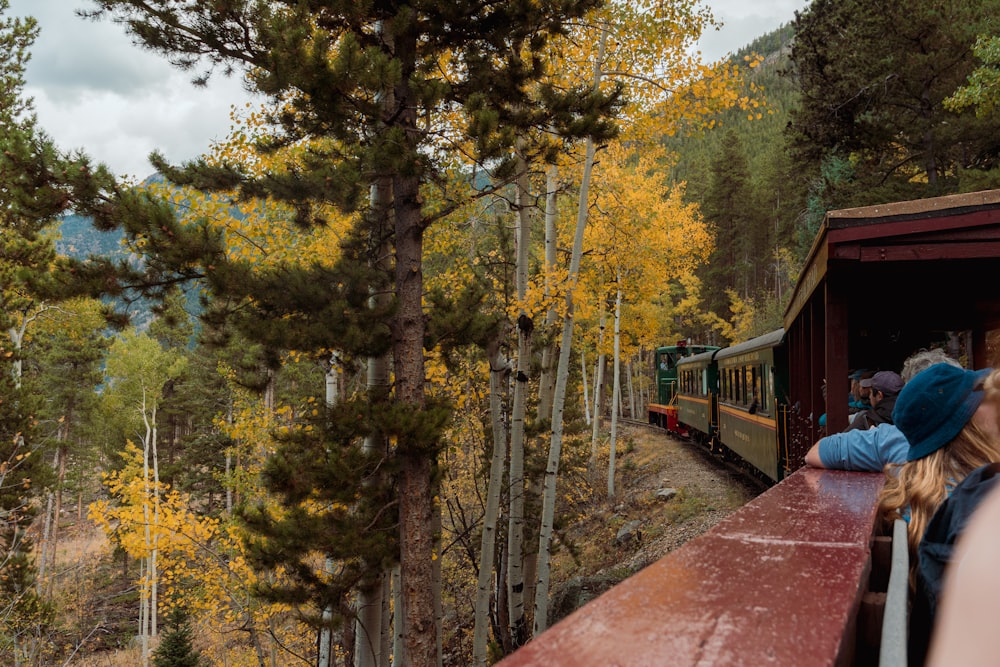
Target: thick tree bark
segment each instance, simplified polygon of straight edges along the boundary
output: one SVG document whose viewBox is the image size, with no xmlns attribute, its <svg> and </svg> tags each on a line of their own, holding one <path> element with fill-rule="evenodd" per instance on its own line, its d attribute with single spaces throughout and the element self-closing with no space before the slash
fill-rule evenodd
<svg viewBox="0 0 1000 667">
<path fill-rule="evenodd" d="M 435 465 L 434 456 L 428 450 L 429 443 L 407 442 L 399 445 L 400 471 L 399 495 L 401 576 L 403 604 L 402 615 L 407 665 L 418 667 L 431 666 L 438 664 L 437 648 L 438 644 L 433 591 L 433 561 L 436 557 L 433 530 L 433 500 L 432 477 Z M 425 325 L 422 307 L 422 249 L 423 231 L 418 191 L 419 179 L 408 176 L 396 176 L 393 180 L 395 208 L 395 268 L 397 308 L 392 327 L 397 402 L 417 413 L 425 409 L 423 344 Z M 413 115 L 409 92 L 404 83 L 398 87 L 396 96 L 404 115 Z M 415 128 L 414 120 L 406 127 Z"/>
</svg>

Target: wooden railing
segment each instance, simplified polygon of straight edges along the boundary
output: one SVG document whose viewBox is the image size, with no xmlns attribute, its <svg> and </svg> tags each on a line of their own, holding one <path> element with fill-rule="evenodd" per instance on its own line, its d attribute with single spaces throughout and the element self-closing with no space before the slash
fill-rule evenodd
<svg viewBox="0 0 1000 667">
<path fill-rule="evenodd" d="M 884 479 L 881 474 L 828 471 L 804 468 L 793 474 L 703 534 L 593 600 L 499 663 L 505 667 L 528 665 L 565 666 L 718 665 L 876 665 L 878 660 L 892 538 L 881 535 L 876 500 Z"/>
</svg>

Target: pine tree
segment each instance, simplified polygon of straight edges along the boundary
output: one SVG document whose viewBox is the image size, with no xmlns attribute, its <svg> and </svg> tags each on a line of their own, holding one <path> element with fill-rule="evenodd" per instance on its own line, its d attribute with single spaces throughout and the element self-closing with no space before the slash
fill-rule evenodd
<svg viewBox="0 0 1000 667">
<path fill-rule="evenodd" d="M 167 619 L 167 628 L 163 634 L 159 645 L 153 655 L 153 667 L 206 667 L 207 663 L 202 659 L 200 653 L 194 648 L 191 637 L 192 631 L 187 613 L 181 606 L 174 606 Z"/>
<path fill-rule="evenodd" d="M 975 66 L 973 48 L 977 35 L 986 32 L 1000 8 L 996 0 L 961 0 L 949 3 L 927 0 L 903 3 L 892 0 L 863 1 L 817 0 L 796 17 L 792 57 L 801 83 L 802 104 L 792 115 L 791 134 L 798 157 L 814 166 L 832 154 L 856 163 L 855 181 L 841 192 L 836 207 L 936 195 L 956 191 L 961 169 L 990 169 L 1000 160 L 1000 149 L 996 141 L 996 121 L 978 117 L 970 110 L 957 114 L 946 110 L 942 102 L 962 84 Z"/>
<path fill-rule="evenodd" d="M 749 209 L 751 199 L 747 161 L 738 135 L 730 128 L 717 154 L 711 162 L 710 183 L 703 209 L 706 221 L 715 229 L 715 247 L 703 273 L 705 306 L 727 321 L 731 316 L 729 301 L 726 290 L 738 291 L 745 297 L 748 293 L 745 280 L 740 280 L 748 273 L 747 260 L 753 264 L 756 256 L 752 254 L 751 241 L 755 237 Z"/>
<path fill-rule="evenodd" d="M 392 438 L 404 600 L 400 613 L 408 660 L 416 664 L 434 664 L 438 646 L 434 617 L 434 503 L 437 457 L 449 411 L 425 394 L 424 348 L 427 314 L 423 308 L 423 232 L 442 212 L 423 209 L 421 187 L 434 182 L 441 168 L 435 159 L 463 143 L 500 178 L 511 175 L 509 158 L 517 128 L 538 128 L 569 136 L 608 136 L 614 127 L 601 118 L 616 106 L 616 93 L 533 85 L 547 73 L 545 43 L 600 1 L 479 4 L 441 0 L 421 4 L 243 0 L 182 5 L 162 0 L 99 0 L 97 13 L 123 21 L 142 43 L 169 56 L 180 67 L 193 67 L 202 57 L 208 66 L 248 67 L 251 85 L 280 103 L 271 115 L 276 131 L 260 143 L 273 152 L 295 144 L 309 146 L 297 163 L 252 180 L 238 165 L 215 167 L 203 161 L 178 171 L 156 158 L 153 163 L 173 181 L 208 188 L 239 190 L 242 197 L 270 195 L 290 203 L 304 228 L 316 224 L 314 203 L 334 204 L 348 210 L 364 206 L 369 185 L 383 178 L 391 187 L 391 228 L 379 232 L 379 216 L 371 215 L 350 238 L 338 269 L 283 266 L 264 272 L 226 260 L 221 236 L 202 227 L 182 228 L 171 220 L 170 209 L 136 193 L 120 192 L 118 207 L 94 206 L 99 225 L 123 227 L 130 235 L 142 234 L 156 260 L 146 266 L 151 290 L 186 277 L 205 275 L 214 293 L 240 305 L 245 331 L 270 349 L 344 349 L 346 358 L 377 357 L 392 348 L 395 383 L 390 403 L 379 406 L 381 432 Z M 390 273 L 379 272 L 371 240 L 377 231 L 390 240 L 395 263 Z M 272 538 L 286 541 L 293 560 L 302 550 L 323 547 L 283 531 Z M 371 291 L 389 288 L 396 298 L 387 309 L 372 311 L 367 304 Z M 452 125 L 444 114 L 451 109 L 463 115 Z M 295 481 L 274 475 L 272 481 Z"/>
</svg>

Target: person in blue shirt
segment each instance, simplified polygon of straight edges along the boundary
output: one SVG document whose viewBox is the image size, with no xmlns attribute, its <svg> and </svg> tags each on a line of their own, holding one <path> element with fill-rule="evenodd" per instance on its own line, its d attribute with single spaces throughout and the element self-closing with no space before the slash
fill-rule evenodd
<svg viewBox="0 0 1000 667">
<path fill-rule="evenodd" d="M 851 430 L 826 436 L 815 443 L 806 455 L 805 461 L 810 467 L 869 472 L 881 472 L 887 464 L 905 463 L 910 445 L 902 433 L 894 424 L 882 423 L 873 428 Z M 961 368 L 960 364 L 940 349 L 917 351 L 904 362 L 901 378 L 904 383 L 921 371 L 937 363 L 944 363 Z"/>
</svg>

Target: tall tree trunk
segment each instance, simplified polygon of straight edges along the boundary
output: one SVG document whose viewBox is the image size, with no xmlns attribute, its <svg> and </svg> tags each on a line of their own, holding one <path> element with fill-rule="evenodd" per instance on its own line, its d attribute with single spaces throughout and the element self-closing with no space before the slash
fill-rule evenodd
<svg viewBox="0 0 1000 667">
<path fill-rule="evenodd" d="M 432 666 L 438 663 L 437 648 L 438 644 L 433 597 L 433 561 L 436 556 L 434 535 L 432 530 L 434 510 L 432 480 L 436 466 L 436 454 L 430 453 L 436 446 L 421 442 L 405 442 L 396 447 L 400 461 L 399 492 L 401 577 L 403 604 L 402 614 L 407 664 L 417 666 Z M 396 258 L 395 274 L 398 307 L 392 325 L 397 401 L 417 414 L 425 410 L 423 344 L 425 325 L 422 307 L 422 244 L 423 230 L 419 206 L 418 177 L 396 176 L 393 184 L 396 218 L 395 250 Z M 404 113 L 413 114 L 408 94 L 396 94 Z"/>
<path fill-rule="evenodd" d="M 321 614 L 321 624 L 318 636 L 317 657 L 317 667 L 333 667 L 333 621 L 334 607 L 332 602 L 328 602 Z M 325 402 L 327 408 L 331 408 L 337 404 L 340 399 L 340 362 L 335 352 L 331 357 L 325 377 Z M 332 576 L 335 569 L 334 559 L 327 555 L 324 559 L 324 571 L 327 576 Z"/>
<path fill-rule="evenodd" d="M 637 403 L 633 381 L 633 373 L 634 369 L 630 360 L 626 365 L 626 374 L 628 395 L 629 413 L 630 418 L 634 420 L 636 419 L 637 411 Z"/>
<path fill-rule="evenodd" d="M 41 596 L 48 587 L 44 582 L 45 576 L 47 572 L 47 562 L 48 546 L 51 534 L 53 519 L 53 511 L 55 503 L 54 496 L 54 492 L 50 490 L 46 494 L 46 503 L 41 540 L 38 546 L 39 556 L 37 570 L 36 592 Z"/>
<path fill-rule="evenodd" d="M 382 645 L 383 597 L 385 574 L 358 592 L 354 661 L 355 667 L 378 667 L 388 661 L 388 655 L 381 652 Z M 374 228 L 371 238 L 376 251 L 374 260 L 375 268 L 387 272 L 391 270 L 390 249 L 385 241 L 387 234 L 389 209 L 392 201 L 392 188 L 390 179 L 377 178 L 370 188 L 369 204 Z M 367 364 L 367 388 L 370 396 L 375 400 L 381 401 L 389 394 L 390 388 L 389 360 L 385 355 L 378 357 L 369 357 Z M 386 447 L 384 433 L 371 433 L 366 436 L 363 447 L 366 452 L 384 451 Z M 371 308 L 382 308 L 391 299 L 391 295 L 384 293 L 374 293 L 368 298 Z"/>
<path fill-rule="evenodd" d="M 553 292 L 552 279 L 557 262 L 558 236 L 556 224 L 558 212 L 558 166 L 550 165 L 546 171 L 545 238 L 545 272 L 544 293 L 547 303 Z M 551 342 L 543 349 L 539 387 L 539 397 L 538 412 L 539 418 L 549 419 L 551 415 L 552 399 L 555 384 L 554 377 L 553 361 L 557 351 Z M 557 312 L 553 305 L 546 311 L 545 324 L 545 331 L 551 331 L 557 320 Z"/>
<path fill-rule="evenodd" d="M 586 154 L 578 206 L 577 221 L 570 263 L 565 300 L 565 317 L 561 340 L 552 409 L 551 440 L 544 481 L 534 604 L 534 636 L 547 629 L 551 555 L 550 548 L 553 529 L 556 497 L 556 487 L 563 435 L 563 414 L 569 374 L 569 362 L 574 322 L 574 292 L 577 284 L 588 212 L 589 185 L 594 162 L 595 146 L 592 138 L 586 140 Z M 595 89 L 600 85 L 601 68 L 608 32 L 606 28 L 602 30 L 595 67 Z"/>
<path fill-rule="evenodd" d="M 585 355 L 585 351 L 581 349 L 581 367 L 583 394 L 583 404 L 585 415 L 585 421 L 587 425 L 592 425 L 592 420 L 589 399 L 589 391 Z"/>
<path fill-rule="evenodd" d="M 517 323 L 518 351 L 511 419 L 507 562 L 508 566 L 507 591 L 508 609 L 514 646 L 521 646 L 528 639 L 527 626 L 524 615 L 524 578 L 523 563 L 524 497 L 525 483 L 524 478 L 525 422 L 531 354 L 532 321 L 523 307 L 527 291 L 531 219 L 528 203 L 530 196 L 526 161 L 518 154 L 518 175 L 516 182 L 518 218 L 516 241 L 515 287 L 521 309 Z"/>
<path fill-rule="evenodd" d="M 391 663 L 390 658 L 393 654 L 392 612 L 393 602 L 393 593 L 392 584 L 394 568 L 386 572 L 382 580 L 382 620 L 380 626 L 381 631 L 380 642 L 380 667 L 389 667 Z"/>
<path fill-rule="evenodd" d="M 481 541 L 480 562 L 474 611 L 473 666 L 486 667 L 488 656 L 487 645 L 490 616 L 498 514 L 507 441 L 507 434 L 503 419 L 502 394 L 510 368 L 508 362 L 500 351 L 500 340 L 493 342 L 489 351 L 490 377 L 490 410 L 493 438 L 493 449 Z"/>
<path fill-rule="evenodd" d="M 603 298 L 602 298 L 599 322 L 598 344 L 598 356 L 593 395 L 593 415 L 591 439 L 591 448 L 589 464 L 589 469 L 592 474 L 596 469 L 598 446 L 600 434 L 604 377 L 604 370 L 606 363 L 606 356 L 603 351 L 603 346 L 606 324 L 606 315 Z"/>
<path fill-rule="evenodd" d="M 48 548 L 51 553 L 48 559 L 51 570 L 50 576 L 46 586 L 46 595 L 52 595 L 56 572 L 59 535 L 59 524 L 62 513 L 63 499 L 63 491 L 65 482 L 67 450 L 66 441 L 67 435 L 66 430 L 67 426 L 65 421 L 59 428 L 60 434 L 58 452 L 57 479 L 55 495 L 55 501 L 52 514 L 52 522 Z"/>
<path fill-rule="evenodd" d="M 406 657 L 406 649 L 402 618 L 403 601 L 401 575 L 401 568 L 397 566 L 392 569 L 391 580 L 394 619 L 393 624 L 392 653 L 393 657 L 393 667 L 410 664 Z"/>
<path fill-rule="evenodd" d="M 617 407 L 612 411 L 611 420 L 610 447 L 608 478 L 608 497 L 612 499 L 615 497 L 615 475 L 617 432 L 620 409 L 618 408 L 621 396 L 620 348 L 622 290 L 619 283 L 616 299 L 614 321 L 613 370 L 613 404 Z M 620 272 L 618 277 L 620 282 Z"/>
<path fill-rule="evenodd" d="M 151 636 L 158 637 L 158 544 L 160 533 L 159 526 L 160 504 L 160 487 L 158 466 L 156 404 L 154 403 L 151 410 L 151 448 L 153 464 L 153 477 L 154 481 L 153 488 L 154 515 L 153 519 L 155 530 L 153 537 L 153 548 L 151 556 L 151 598 L 150 605 L 151 625 Z"/>
</svg>

